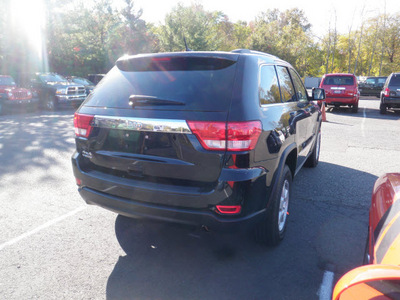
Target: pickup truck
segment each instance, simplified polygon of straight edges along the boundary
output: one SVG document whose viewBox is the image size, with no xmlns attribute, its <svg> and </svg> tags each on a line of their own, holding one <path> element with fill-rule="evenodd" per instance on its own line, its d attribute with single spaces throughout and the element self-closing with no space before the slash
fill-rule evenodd
<svg viewBox="0 0 400 300">
<path fill-rule="evenodd" d="M 39 97 L 39 103 L 42 109 L 53 110 L 62 106 L 77 107 L 86 99 L 86 91 L 83 85 L 72 83 L 59 74 L 53 73 L 37 73 L 30 76 L 25 81 L 25 85 L 29 85 L 32 89 L 38 93 Z"/>
<path fill-rule="evenodd" d="M 365 81 L 359 83 L 359 91 L 361 96 L 376 96 L 378 99 L 380 96 L 380 94 L 387 78 L 388 77 L 367 77 Z"/>
</svg>

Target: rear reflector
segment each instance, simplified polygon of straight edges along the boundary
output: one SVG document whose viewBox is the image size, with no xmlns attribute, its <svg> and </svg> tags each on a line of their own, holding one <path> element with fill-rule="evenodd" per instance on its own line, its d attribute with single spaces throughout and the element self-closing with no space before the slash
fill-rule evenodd
<svg viewBox="0 0 400 300">
<path fill-rule="evenodd" d="M 262 130 L 261 121 L 236 122 L 219 122 L 197 121 L 187 121 L 189 126 L 194 135 L 196 136 L 203 147 L 208 150 L 217 150 L 238 151 L 245 151 L 254 149 Z"/>
<path fill-rule="evenodd" d="M 216 211 L 221 214 L 237 214 L 241 212 L 241 206 L 239 205 L 228 206 L 222 205 L 217 205 L 216 207 Z"/>
<path fill-rule="evenodd" d="M 94 117 L 93 115 L 87 115 L 83 114 L 75 113 L 74 118 L 74 122 L 75 132 L 76 136 L 81 137 L 85 137 L 85 138 L 89 137 L 92 128 L 91 124 Z"/>
<path fill-rule="evenodd" d="M 76 183 L 79 187 L 82 183 L 82 181 L 78 178 L 76 178 Z"/>
</svg>

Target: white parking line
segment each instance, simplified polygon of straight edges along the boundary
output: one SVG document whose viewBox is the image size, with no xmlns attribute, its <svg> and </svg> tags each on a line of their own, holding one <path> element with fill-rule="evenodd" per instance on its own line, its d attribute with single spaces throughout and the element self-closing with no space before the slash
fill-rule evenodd
<svg viewBox="0 0 400 300">
<path fill-rule="evenodd" d="M 319 291 L 319 300 L 330 300 L 332 295 L 333 283 L 334 277 L 334 273 L 330 271 L 325 271 L 323 277 L 323 278 Z"/>
<path fill-rule="evenodd" d="M 361 131 L 362 137 L 365 137 L 364 125 L 366 118 L 366 106 L 364 106 L 363 111 L 363 118 L 361 124 Z"/>
<path fill-rule="evenodd" d="M 85 209 L 87 207 L 82 206 L 68 213 L 50 221 L 30 231 L 26 232 L 21 235 L 6 242 L 0 245 L 0 251 L 4 249 L 5 247 L 10 246 L 18 242 L 23 239 L 28 237 L 38 232 L 55 224 L 79 212 Z"/>
</svg>

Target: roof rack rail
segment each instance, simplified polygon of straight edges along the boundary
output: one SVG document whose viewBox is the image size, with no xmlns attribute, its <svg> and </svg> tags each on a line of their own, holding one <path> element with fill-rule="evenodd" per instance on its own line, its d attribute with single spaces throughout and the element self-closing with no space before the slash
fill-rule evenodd
<svg viewBox="0 0 400 300">
<path fill-rule="evenodd" d="M 277 59 L 281 60 L 280 59 L 280 58 L 276 56 L 272 55 L 268 53 L 257 51 L 246 49 L 236 49 L 231 51 L 233 53 L 237 53 L 250 54 L 254 54 L 266 56 Z"/>
</svg>

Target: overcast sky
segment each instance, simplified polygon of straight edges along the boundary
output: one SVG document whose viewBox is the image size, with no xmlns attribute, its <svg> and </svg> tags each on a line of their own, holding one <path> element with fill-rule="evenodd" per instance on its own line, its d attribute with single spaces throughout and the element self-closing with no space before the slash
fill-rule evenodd
<svg viewBox="0 0 400 300">
<path fill-rule="evenodd" d="M 253 20 L 261 12 L 276 8 L 282 11 L 291 8 L 297 7 L 303 10 L 312 26 L 312 30 L 317 36 L 321 36 L 327 33 L 329 28 L 329 22 L 334 29 L 335 17 L 335 10 L 337 18 L 337 27 L 340 33 L 347 33 L 351 25 L 353 30 L 359 27 L 361 22 L 361 13 L 364 5 L 364 19 L 384 13 L 385 1 L 388 13 L 400 12 L 400 4 L 399 0 L 324 0 L 320 1 L 312 0 L 280 0 L 276 1 L 264 0 L 246 0 L 242 1 L 224 0 L 201 0 L 196 2 L 203 4 L 204 8 L 211 11 L 217 10 L 225 13 L 231 21 L 235 22 L 239 20 L 249 21 Z M 143 12 L 142 19 L 156 24 L 164 22 L 164 18 L 178 2 L 189 5 L 195 1 L 192 0 L 134 0 L 136 9 L 142 8 Z"/>
</svg>

